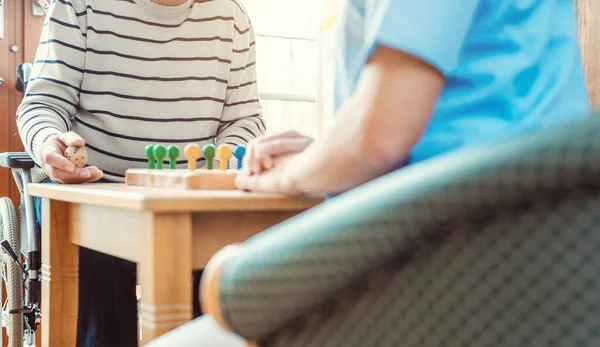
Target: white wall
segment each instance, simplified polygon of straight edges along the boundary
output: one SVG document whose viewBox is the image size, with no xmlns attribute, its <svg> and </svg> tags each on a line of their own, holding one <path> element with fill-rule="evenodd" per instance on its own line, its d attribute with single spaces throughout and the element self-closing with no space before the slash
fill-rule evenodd
<svg viewBox="0 0 600 347">
<path fill-rule="evenodd" d="M 319 30 L 319 10 L 320 0 L 243 0 L 244 5 L 249 13 L 257 34 L 257 65 L 259 90 L 267 97 L 277 94 L 291 94 L 302 98 L 313 99 L 313 102 L 283 101 L 275 100 L 262 100 L 269 134 L 293 129 L 315 136 L 315 122 L 316 118 L 314 98 L 316 93 L 317 79 L 318 48 L 317 39 Z"/>
</svg>

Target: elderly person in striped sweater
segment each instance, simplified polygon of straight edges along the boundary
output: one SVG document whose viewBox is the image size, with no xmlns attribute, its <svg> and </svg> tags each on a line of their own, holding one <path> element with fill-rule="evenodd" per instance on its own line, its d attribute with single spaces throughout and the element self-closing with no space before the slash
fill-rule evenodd
<svg viewBox="0 0 600 347">
<path fill-rule="evenodd" d="M 177 144 L 197 143 L 201 146 L 206 143 L 240 145 L 262 135 L 266 131 L 257 92 L 255 62 L 255 34 L 249 18 L 239 0 L 140 0 L 118 1 L 88 0 L 55 0 L 51 6 L 43 30 L 25 97 L 18 110 L 17 120 L 20 134 L 27 151 L 55 183 L 80 183 L 98 181 L 121 182 L 127 168 L 144 167 L 144 147 L 150 143 Z M 137 346 L 136 321 L 135 264 L 83 249 L 80 255 L 80 312 L 77 341 L 78 346 Z M 63 156 L 64 150 L 70 145 L 87 147 L 90 166 L 79 169 Z M 196 302 L 194 313 L 198 317 L 200 309 Z M 194 288 L 196 292 L 199 277 L 196 273 Z"/>
</svg>

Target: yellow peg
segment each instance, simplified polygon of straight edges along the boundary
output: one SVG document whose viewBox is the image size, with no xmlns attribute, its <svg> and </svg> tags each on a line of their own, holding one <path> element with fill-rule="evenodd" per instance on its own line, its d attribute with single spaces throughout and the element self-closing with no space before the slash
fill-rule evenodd
<svg viewBox="0 0 600 347">
<path fill-rule="evenodd" d="M 188 161 L 188 170 L 192 171 L 196 170 L 197 166 L 196 168 L 197 159 L 201 157 L 202 151 L 200 147 L 197 144 L 191 143 L 187 145 L 186 145 L 184 149 L 184 155 Z"/>
<path fill-rule="evenodd" d="M 218 158 L 220 162 L 220 169 L 224 171 L 228 170 L 228 166 L 230 158 L 232 157 L 233 153 L 232 149 L 227 145 L 220 145 L 217 149 L 216 153 Z"/>
</svg>

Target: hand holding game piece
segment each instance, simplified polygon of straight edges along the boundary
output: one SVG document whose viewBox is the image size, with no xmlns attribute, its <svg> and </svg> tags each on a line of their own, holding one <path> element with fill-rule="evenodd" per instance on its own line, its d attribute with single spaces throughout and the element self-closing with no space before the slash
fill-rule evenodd
<svg viewBox="0 0 600 347">
<path fill-rule="evenodd" d="M 149 145 L 145 147 L 145 155 L 148 159 L 148 168 L 150 169 L 154 169 L 155 167 L 154 147 L 153 145 Z"/>
<path fill-rule="evenodd" d="M 83 158 L 79 157 L 79 164 L 72 161 L 67 158 L 68 155 L 74 155 L 74 148 L 77 147 L 84 148 L 86 142 L 79 135 L 73 132 L 67 132 L 59 135 L 51 136 L 44 141 L 41 152 L 41 157 L 36 159 L 40 164 L 45 172 L 53 182 L 63 184 L 72 184 L 96 181 L 102 178 L 103 172 L 96 167 L 92 166 L 78 167 L 81 163 Z M 84 152 L 78 149 L 77 155 L 81 156 Z M 68 147 L 73 147 L 67 152 Z M 87 162 L 87 154 L 84 161 Z"/>
<path fill-rule="evenodd" d="M 228 145 L 222 144 L 217 148 L 216 153 L 217 157 L 219 158 L 220 164 L 220 168 L 223 172 L 224 171 L 228 170 L 228 167 L 229 161 L 233 153 L 231 149 Z"/>
<path fill-rule="evenodd" d="M 167 152 L 166 148 L 162 145 L 158 145 L 154 147 L 154 156 L 156 159 L 157 169 L 161 170 L 162 168 L 163 170 L 163 161 L 167 154 Z"/>
<path fill-rule="evenodd" d="M 88 156 L 85 147 L 73 146 L 69 146 L 65 151 L 64 155 L 68 159 L 78 168 L 84 168 L 87 163 Z"/>
<path fill-rule="evenodd" d="M 184 149 L 184 155 L 186 158 L 188 162 L 188 170 L 192 171 L 196 170 L 197 166 L 196 168 L 197 159 L 201 157 L 202 152 L 200 147 L 196 144 L 195 143 L 191 143 L 187 145 L 186 145 Z"/>
<path fill-rule="evenodd" d="M 167 156 L 169 157 L 170 169 L 176 169 L 177 162 L 176 161 L 180 154 L 180 151 L 178 147 L 174 145 L 170 145 L 167 149 Z"/>
<path fill-rule="evenodd" d="M 206 160 L 206 167 L 209 171 L 213 169 L 213 161 L 215 157 L 216 153 L 215 145 L 211 144 L 207 144 L 203 147 L 202 151 Z"/>
<path fill-rule="evenodd" d="M 237 160 L 237 168 L 239 171 L 242 167 L 244 157 L 246 153 L 246 147 L 242 145 L 238 145 L 235 150 L 233 154 Z"/>
</svg>

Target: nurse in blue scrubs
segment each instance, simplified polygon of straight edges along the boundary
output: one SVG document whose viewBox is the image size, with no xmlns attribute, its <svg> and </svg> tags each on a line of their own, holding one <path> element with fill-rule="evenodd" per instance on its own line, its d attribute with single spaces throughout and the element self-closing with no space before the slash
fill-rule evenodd
<svg viewBox="0 0 600 347">
<path fill-rule="evenodd" d="M 575 6 L 572 0 L 530 1 L 524 0 L 348 0 L 341 23 L 336 87 L 337 117 L 328 132 L 316 141 L 294 132 L 290 132 L 262 139 L 249 146 L 242 173 L 237 180 L 239 189 L 290 194 L 315 193 L 335 194 L 351 190 L 371 181 L 376 188 L 378 178 L 389 173 L 386 183 L 403 168 L 464 148 L 480 146 L 563 125 L 588 116 L 590 112 L 577 38 Z M 245 346 L 243 339 L 221 329 L 211 318 L 203 317 L 157 340 L 149 347 Z M 387 189 L 358 189 L 350 196 L 342 195 L 327 204 L 343 220 L 344 209 L 334 209 L 339 204 L 367 204 L 374 199 L 389 197 L 395 191 Z M 309 212 L 284 225 L 272 228 L 270 232 L 292 227 L 299 232 L 311 225 Z"/>
<path fill-rule="evenodd" d="M 273 191 L 291 194 L 304 193 L 337 193 L 352 189 L 398 168 L 421 162 L 458 149 L 501 141 L 525 134 L 559 126 L 589 115 L 590 111 L 577 37 L 575 4 L 572 0 L 532 1 L 512 0 L 418 0 L 348 0 L 342 18 L 337 67 L 336 92 L 337 113 L 335 122 L 324 136 L 313 142 L 293 132 L 259 140 L 250 146 L 246 160 L 246 173 L 238 178 L 239 188 L 255 191 Z"/>
</svg>

